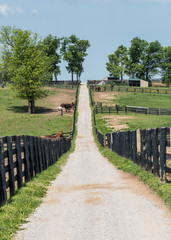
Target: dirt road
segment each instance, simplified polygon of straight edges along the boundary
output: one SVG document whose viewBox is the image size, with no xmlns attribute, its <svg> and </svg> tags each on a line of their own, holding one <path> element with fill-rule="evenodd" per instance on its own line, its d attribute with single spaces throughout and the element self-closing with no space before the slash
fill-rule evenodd
<svg viewBox="0 0 171 240">
<path fill-rule="evenodd" d="M 66 165 L 61 173 L 49 188 L 47 195 L 40 207 L 38 207 L 33 215 L 28 219 L 28 223 L 22 226 L 24 229 L 17 234 L 15 239 L 20 240 L 101 240 L 155 240 L 171 240 L 171 214 L 157 197 L 150 192 L 149 188 L 145 186 L 134 177 L 116 170 L 99 152 L 93 140 L 91 124 L 91 112 L 89 106 L 89 100 L 87 87 L 83 84 L 81 87 L 79 103 L 78 133 L 75 152 L 71 154 Z"/>
</svg>

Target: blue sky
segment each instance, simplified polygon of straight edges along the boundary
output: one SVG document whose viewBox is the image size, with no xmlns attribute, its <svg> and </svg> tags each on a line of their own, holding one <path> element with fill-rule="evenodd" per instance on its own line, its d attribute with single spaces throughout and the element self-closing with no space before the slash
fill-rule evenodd
<svg viewBox="0 0 171 240">
<path fill-rule="evenodd" d="M 106 69 L 106 63 L 108 60 L 108 55 L 114 52 L 118 46 L 122 44 L 129 48 L 131 39 L 137 36 L 150 42 L 157 40 L 164 46 L 171 46 L 171 32 L 170 28 L 171 22 L 171 0 L 27 0 L 0 0 L 0 26 L 8 25 L 18 27 L 16 28 L 28 29 L 39 34 L 39 36 L 43 38 L 50 34 L 59 37 L 68 37 L 74 33 L 79 39 L 89 40 L 91 46 L 88 50 L 88 55 L 84 63 L 84 72 L 80 80 L 84 81 L 96 79 L 102 79 L 108 75 L 108 71 Z M 70 79 L 71 77 L 64 68 L 68 64 L 64 62 L 61 65 L 61 74 L 57 79 Z"/>
</svg>

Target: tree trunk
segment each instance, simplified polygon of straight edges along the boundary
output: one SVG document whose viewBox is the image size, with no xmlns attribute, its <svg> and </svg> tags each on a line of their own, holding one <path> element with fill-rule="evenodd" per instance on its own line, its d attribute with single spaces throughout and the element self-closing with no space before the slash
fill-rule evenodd
<svg viewBox="0 0 171 240">
<path fill-rule="evenodd" d="M 57 83 L 57 74 L 55 74 L 55 80 Z"/>
<path fill-rule="evenodd" d="M 33 99 L 32 101 L 28 101 L 28 113 L 31 114 L 35 113 L 35 102 Z"/>
<path fill-rule="evenodd" d="M 73 72 L 71 73 L 72 81 L 73 83 Z"/>
<path fill-rule="evenodd" d="M 123 73 L 121 71 L 121 84 L 123 84 Z"/>
</svg>

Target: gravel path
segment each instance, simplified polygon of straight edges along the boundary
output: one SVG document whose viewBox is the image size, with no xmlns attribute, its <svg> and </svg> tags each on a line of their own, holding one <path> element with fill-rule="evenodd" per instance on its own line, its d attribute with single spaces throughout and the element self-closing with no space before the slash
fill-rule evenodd
<svg viewBox="0 0 171 240">
<path fill-rule="evenodd" d="M 132 240 L 136 239 L 141 240 L 171 240 L 171 214 L 157 197 L 150 192 L 149 188 L 137 180 L 137 178 L 121 172 L 115 169 L 99 152 L 93 139 L 91 124 L 91 112 L 89 106 L 89 100 L 87 86 L 83 84 L 80 91 L 78 126 L 78 135 L 76 141 L 76 148 L 74 153 L 70 154 L 68 161 L 63 170 L 49 188 L 47 195 L 40 207 L 38 207 L 33 215 L 31 215 L 26 224 L 21 227 L 25 229 L 17 233 L 15 240 L 21 240 Z"/>
</svg>

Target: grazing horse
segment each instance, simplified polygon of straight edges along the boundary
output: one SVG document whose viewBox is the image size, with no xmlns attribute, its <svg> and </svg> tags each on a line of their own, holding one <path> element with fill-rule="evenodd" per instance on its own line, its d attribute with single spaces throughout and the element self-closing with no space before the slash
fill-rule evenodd
<svg viewBox="0 0 171 240">
<path fill-rule="evenodd" d="M 64 103 L 59 106 L 66 109 L 65 110 L 66 112 L 70 110 L 74 107 L 75 104 L 73 102 L 70 104 L 66 103 L 68 104 L 64 104 Z"/>
<path fill-rule="evenodd" d="M 101 87 L 96 86 L 95 88 L 96 89 L 94 90 L 99 92 L 101 89 Z"/>
</svg>

